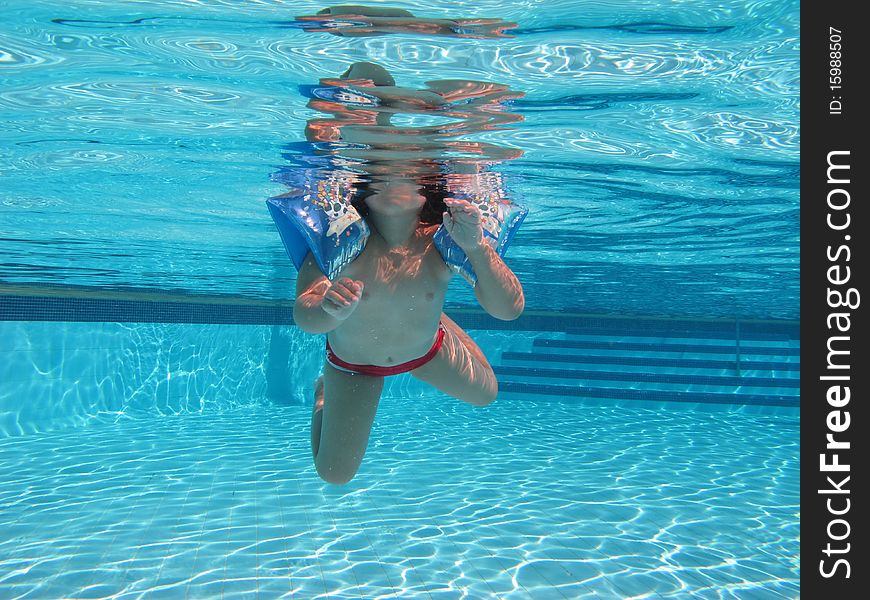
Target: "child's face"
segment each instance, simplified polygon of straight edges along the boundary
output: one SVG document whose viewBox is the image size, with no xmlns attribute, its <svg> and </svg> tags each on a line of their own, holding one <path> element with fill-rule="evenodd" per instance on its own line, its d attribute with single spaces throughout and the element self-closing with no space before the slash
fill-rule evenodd
<svg viewBox="0 0 870 600">
<path fill-rule="evenodd" d="M 368 196 L 365 201 L 371 211 L 387 215 L 404 213 L 410 210 L 420 211 L 425 204 L 426 199 L 421 193 L 421 189 L 419 184 L 411 180 L 389 180 L 371 183 L 370 188 L 376 192 Z"/>
</svg>

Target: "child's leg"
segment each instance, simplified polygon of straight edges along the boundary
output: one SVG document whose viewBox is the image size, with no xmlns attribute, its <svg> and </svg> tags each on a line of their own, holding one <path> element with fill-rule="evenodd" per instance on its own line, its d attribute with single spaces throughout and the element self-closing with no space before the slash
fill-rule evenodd
<svg viewBox="0 0 870 600">
<path fill-rule="evenodd" d="M 343 484 L 351 480 L 356 473 L 363 459 L 382 390 L 384 378 L 346 372 L 336 369 L 326 362 L 322 382 L 318 380 L 315 392 L 315 405 L 312 417 L 312 447 L 315 465 L 319 475 L 328 483 Z"/>
<path fill-rule="evenodd" d="M 476 406 L 484 406 L 494 401 L 498 390 L 498 383 L 492 369 L 483 353 L 472 339 L 457 324 L 443 313 L 441 320 L 445 329 L 443 344 L 434 358 L 411 372 L 413 376 L 428 383 L 442 392 Z"/>
<path fill-rule="evenodd" d="M 322 414 L 324 398 L 324 376 L 321 374 L 315 383 L 315 400 L 313 408 L 311 430 L 311 443 L 314 460 L 316 458 L 320 443 L 322 419 Z"/>
</svg>

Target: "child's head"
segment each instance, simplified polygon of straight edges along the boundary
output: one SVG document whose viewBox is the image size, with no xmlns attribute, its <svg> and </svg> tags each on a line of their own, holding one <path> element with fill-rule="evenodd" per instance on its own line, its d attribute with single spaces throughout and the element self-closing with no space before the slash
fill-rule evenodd
<svg viewBox="0 0 870 600">
<path fill-rule="evenodd" d="M 352 204 L 364 219 L 372 208 L 366 199 L 370 198 L 376 203 L 374 210 L 384 211 L 418 209 L 421 224 L 442 224 L 443 212 L 447 209 L 444 200 L 447 194 L 442 185 L 431 177 L 400 176 L 368 176 L 357 183 L 356 190 Z M 339 78 L 344 79 L 369 79 L 377 86 L 395 86 L 395 81 L 386 69 L 372 62 L 361 61 L 352 64 Z M 396 171 L 401 173 L 401 169 L 397 164 Z"/>
</svg>

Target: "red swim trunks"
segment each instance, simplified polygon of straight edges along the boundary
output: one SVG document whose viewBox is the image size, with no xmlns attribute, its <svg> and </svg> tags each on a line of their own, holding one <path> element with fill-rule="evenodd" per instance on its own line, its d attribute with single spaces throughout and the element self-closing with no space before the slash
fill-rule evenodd
<svg viewBox="0 0 870 600">
<path fill-rule="evenodd" d="M 426 354 L 416 359 L 397 365 L 388 367 L 373 365 L 364 365 L 349 363 L 337 357 L 330 347 L 328 340 L 326 345 L 327 357 L 327 361 L 334 367 L 343 371 L 373 376 L 388 376 L 395 375 L 413 370 L 430 361 L 437 353 L 442 345 L 445 332 L 443 324 L 439 322 L 439 326 L 437 336 L 433 345 Z"/>
</svg>

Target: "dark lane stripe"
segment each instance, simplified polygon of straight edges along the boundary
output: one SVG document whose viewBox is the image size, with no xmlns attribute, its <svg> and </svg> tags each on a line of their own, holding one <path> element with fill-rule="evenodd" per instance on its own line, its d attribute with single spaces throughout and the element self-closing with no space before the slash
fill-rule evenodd
<svg viewBox="0 0 870 600">
<path fill-rule="evenodd" d="M 567 397 L 606 398 L 604 399 L 716 404 L 767 406 L 800 407 L 800 402 L 797 396 L 734 394 L 667 391 L 655 391 L 608 388 L 589 388 L 508 382 L 499 382 L 499 392 L 509 392 Z"/>
<path fill-rule="evenodd" d="M 625 356 L 616 355 L 612 356 L 540 353 L 504 352 L 501 356 L 502 360 L 516 360 L 542 362 L 548 363 L 553 362 L 591 364 L 611 364 L 658 367 L 675 367 L 698 368 L 727 369 L 734 370 L 737 365 L 736 360 L 713 360 L 690 358 L 668 358 Z M 740 365 L 741 370 L 768 370 L 800 372 L 800 363 L 795 363 L 741 360 Z"/>
<path fill-rule="evenodd" d="M 528 377 L 542 377 L 618 381 L 630 381 L 646 383 L 668 383 L 698 385 L 736 386 L 777 387 L 800 388 L 800 379 L 736 376 L 722 376 L 633 372 L 600 371 L 518 367 L 512 366 L 493 366 L 494 372 L 498 374 Z"/>
<path fill-rule="evenodd" d="M 718 346 L 698 344 L 645 343 L 629 342 L 605 342 L 570 340 L 539 339 L 535 339 L 533 346 L 538 347 L 584 349 L 606 349 L 632 351 L 689 352 L 724 354 L 732 354 L 736 352 L 736 346 Z M 744 355 L 762 355 L 799 356 L 800 348 L 746 346 L 740 345 L 740 352 Z"/>
<path fill-rule="evenodd" d="M 712 331 L 692 330 L 657 328 L 659 329 L 634 329 L 623 326 L 612 326 L 605 330 L 586 328 L 566 328 L 565 333 L 571 335 L 578 335 L 616 337 L 643 337 L 666 338 L 734 340 L 737 336 L 734 327 L 729 331 Z M 795 339 L 784 333 L 749 332 L 741 331 L 740 336 L 741 342 L 749 340 L 786 343 Z"/>
</svg>

